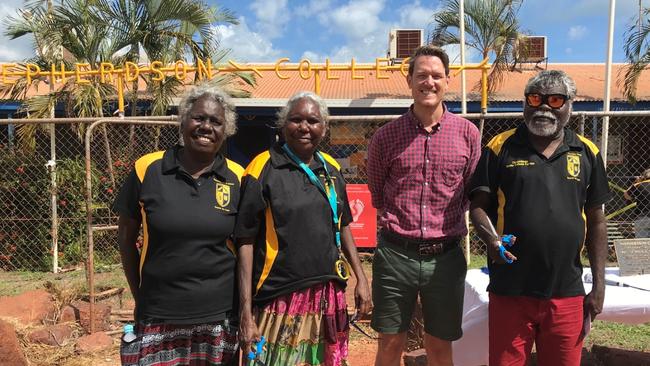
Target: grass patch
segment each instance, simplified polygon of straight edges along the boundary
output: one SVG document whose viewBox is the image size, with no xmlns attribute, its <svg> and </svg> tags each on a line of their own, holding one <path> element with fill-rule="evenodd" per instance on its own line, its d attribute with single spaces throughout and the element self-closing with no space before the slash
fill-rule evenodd
<svg viewBox="0 0 650 366">
<path fill-rule="evenodd" d="M 470 258 L 468 266 L 468 269 L 479 269 L 487 266 L 487 256 L 485 255 L 470 254 Z"/>
<path fill-rule="evenodd" d="M 594 345 L 630 350 L 646 352 L 650 352 L 650 323 L 635 325 L 631 325 L 605 321 L 596 320 L 592 325 L 592 329 L 585 341 L 585 347 L 590 348 Z"/>
<path fill-rule="evenodd" d="M 56 275 L 51 273 L 37 272 L 0 272 L 0 296 L 14 296 L 26 291 L 44 288 L 43 287 L 43 283 L 48 280 L 53 279 Z"/>
</svg>

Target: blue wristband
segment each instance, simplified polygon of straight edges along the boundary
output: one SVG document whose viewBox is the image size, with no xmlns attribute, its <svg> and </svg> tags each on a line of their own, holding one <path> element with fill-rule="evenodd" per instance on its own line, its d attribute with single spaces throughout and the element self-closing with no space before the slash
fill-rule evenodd
<svg viewBox="0 0 650 366">
<path fill-rule="evenodd" d="M 504 246 L 500 244 L 498 248 L 500 257 L 508 264 L 514 263 L 513 262 L 513 260 L 505 256 L 505 252 L 506 250 Z"/>
<path fill-rule="evenodd" d="M 507 234 L 509 235 L 503 235 L 501 239 L 502 244 L 505 246 L 510 247 L 514 245 L 515 236 L 511 234 Z"/>
<path fill-rule="evenodd" d="M 262 336 L 259 342 L 254 343 L 255 349 L 255 351 L 250 351 L 248 355 L 248 359 L 251 360 L 255 359 L 256 357 L 262 353 L 264 345 L 266 341 L 264 336 Z"/>
</svg>

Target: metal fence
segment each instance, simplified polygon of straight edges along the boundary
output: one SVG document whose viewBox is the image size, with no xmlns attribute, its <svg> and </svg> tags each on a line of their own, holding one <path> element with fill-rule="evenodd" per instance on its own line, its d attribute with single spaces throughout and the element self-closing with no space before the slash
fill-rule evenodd
<svg viewBox="0 0 650 366">
<path fill-rule="evenodd" d="M 609 127 L 606 133 L 608 143 L 607 156 L 607 165 L 610 187 L 613 193 L 613 199 L 604 206 L 608 221 L 608 240 L 610 245 L 609 262 L 616 262 L 612 244 L 615 239 L 634 238 L 634 221 L 637 214 L 635 204 L 625 200 L 623 193 L 645 169 L 650 168 L 650 111 L 633 111 L 631 112 L 613 112 L 606 114 L 602 112 L 577 112 L 573 114 L 569 123 L 569 127 L 588 138 L 600 147 L 602 139 L 604 117 L 609 117 Z M 341 163 L 346 180 L 353 183 L 367 183 L 367 176 L 365 170 L 367 143 L 375 130 L 396 116 L 374 117 L 333 117 L 329 135 L 322 149 L 338 158 Z M 483 146 L 500 133 L 516 127 L 524 121 L 520 113 L 473 115 L 465 115 L 481 129 Z M 470 227 L 470 254 L 486 255 L 486 247 Z"/>
<path fill-rule="evenodd" d="M 88 240 L 85 174 L 86 164 L 85 155 L 88 154 L 90 171 L 94 254 L 94 268 L 119 263 L 116 230 L 116 215 L 110 208 L 121 184 L 133 165 L 134 160 L 146 153 L 171 147 L 178 141 L 178 128 L 173 122 L 154 124 L 149 120 L 140 122 L 128 119 L 110 120 L 92 128 L 88 153 L 84 151 L 84 135 L 92 120 L 56 120 L 55 139 L 51 137 L 52 125 L 42 121 L 19 124 L 22 120 L 0 120 L 0 268 L 6 270 L 48 271 L 81 263 L 85 260 Z M 643 170 L 650 167 L 650 112 L 613 112 L 609 115 L 608 148 L 608 172 L 614 199 L 606 205 L 609 240 L 634 237 L 635 207 L 624 199 L 623 193 Z M 321 148 L 340 160 L 347 180 L 352 183 L 367 183 L 365 165 L 367 144 L 374 131 L 395 116 L 338 116 L 332 118 L 330 131 Z M 482 131 L 484 144 L 499 133 L 515 127 L 522 122 L 520 114 L 467 115 Z M 599 144 L 605 113 L 574 113 L 569 126 Z M 470 236 L 471 254 L 485 255 L 485 247 L 472 232 Z M 160 121 L 171 121 L 173 116 L 154 118 Z M 615 260 L 611 251 L 610 260 Z"/>
<path fill-rule="evenodd" d="M 9 270 L 52 271 L 84 263 L 87 251 L 87 224 L 84 134 L 94 119 L 56 119 L 56 126 L 42 121 L 0 120 L 0 269 Z M 178 139 L 176 124 L 166 127 L 129 125 L 129 119 L 117 121 L 105 128 L 98 128 L 92 138 L 90 161 L 92 188 L 92 208 L 94 225 L 104 227 L 116 224 L 116 217 L 110 209 L 120 184 L 133 165 L 134 159 L 148 152 L 166 148 L 173 145 Z M 119 254 L 117 250 L 116 230 L 99 230 L 95 235 L 96 249 L 95 262 L 97 266 L 119 263 Z M 171 120 L 175 117 L 138 118 L 140 119 L 159 120 Z"/>
</svg>

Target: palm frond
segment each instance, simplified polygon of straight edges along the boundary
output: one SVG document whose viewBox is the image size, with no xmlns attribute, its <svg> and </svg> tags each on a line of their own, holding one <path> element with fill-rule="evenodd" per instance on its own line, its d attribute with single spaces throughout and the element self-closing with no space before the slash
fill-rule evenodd
<svg viewBox="0 0 650 366">
<path fill-rule="evenodd" d="M 642 72 L 650 65 L 650 21 L 648 17 L 650 14 L 650 8 L 643 8 L 640 21 L 638 17 L 634 18 L 635 22 L 626 31 L 624 35 L 625 39 L 624 50 L 628 64 L 622 71 L 623 74 L 618 77 L 618 85 L 622 86 L 624 95 L 628 101 L 633 104 L 637 101 L 636 97 L 638 82 Z M 639 21 L 641 22 L 639 27 Z"/>
<path fill-rule="evenodd" d="M 488 79 L 488 93 L 493 94 L 503 82 L 504 74 L 508 69 L 508 62 L 516 60 L 523 33 L 520 28 L 517 15 L 523 0 L 465 0 L 465 22 L 466 46 L 475 49 L 484 57 L 490 56 L 492 64 Z M 459 12 L 459 0 L 446 0 L 441 11 L 434 14 L 433 19 L 433 28 L 428 38 L 431 44 L 442 45 L 459 44 L 459 29 L 460 25 Z"/>
</svg>

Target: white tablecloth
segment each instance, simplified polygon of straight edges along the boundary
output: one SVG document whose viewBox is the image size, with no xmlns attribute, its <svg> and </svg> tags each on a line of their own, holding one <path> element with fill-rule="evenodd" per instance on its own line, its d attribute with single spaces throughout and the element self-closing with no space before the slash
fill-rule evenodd
<svg viewBox="0 0 650 366">
<path fill-rule="evenodd" d="M 468 271 L 466 279 L 465 288 L 463 327 L 463 338 L 453 343 L 454 366 L 475 366 L 488 364 L 488 294 L 486 290 L 489 280 L 488 275 L 477 269 Z M 637 324 L 650 322 L 650 291 L 645 291 L 633 288 L 607 285 L 603 312 L 596 319 L 631 324 Z M 618 268 L 606 268 L 606 279 L 609 283 L 621 282 L 640 287 L 650 289 L 650 275 L 623 277 L 618 277 Z M 585 292 L 589 292 L 591 288 L 591 283 L 585 283 Z M 591 272 L 586 268 L 585 273 Z"/>
</svg>

